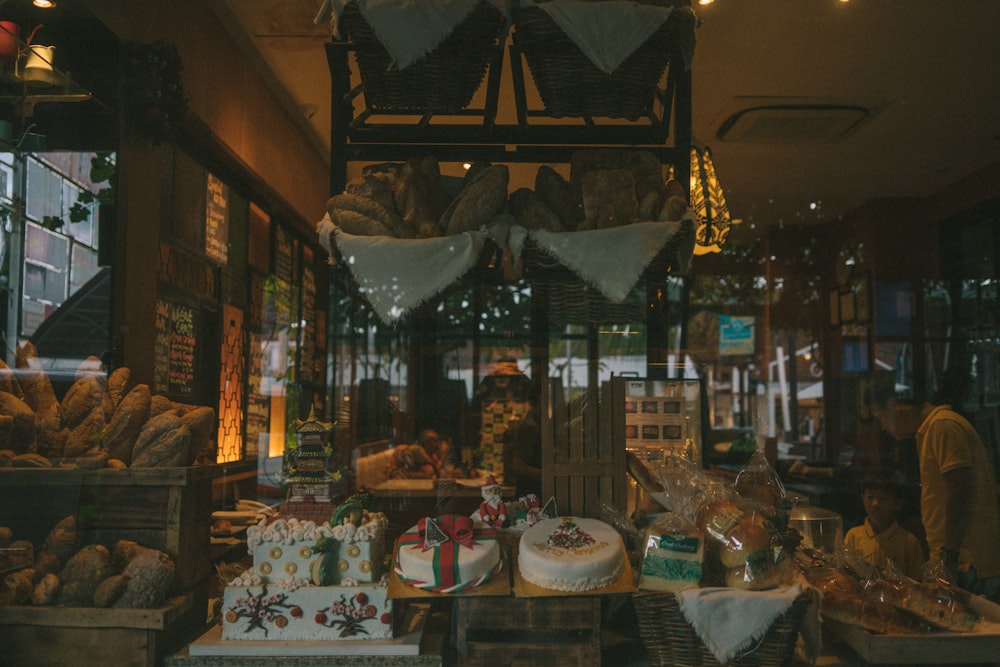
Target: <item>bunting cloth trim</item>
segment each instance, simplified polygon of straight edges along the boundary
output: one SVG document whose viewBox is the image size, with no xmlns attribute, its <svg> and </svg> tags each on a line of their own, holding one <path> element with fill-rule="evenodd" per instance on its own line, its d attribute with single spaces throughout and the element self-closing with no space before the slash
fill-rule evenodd
<svg viewBox="0 0 1000 667">
<path fill-rule="evenodd" d="M 682 227 L 681 221 L 663 222 L 639 222 L 607 229 L 566 232 L 551 232 L 544 230 L 532 230 L 529 235 L 539 247 L 598 290 L 610 301 L 617 303 L 624 301 L 652 260 L 669 241 L 675 237 Z"/>
<path fill-rule="evenodd" d="M 393 324 L 409 312 L 445 289 L 472 268 L 478 260 L 487 238 L 486 233 L 481 231 L 465 232 L 437 238 L 417 239 L 400 239 L 382 236 L 365 236 L 348 234 L 332 223 L 327 213 L 317 227 L 322 242 L 325 235 L 336 247 L 358 284 L 359 290 L 383 322 Z"/>
</svg>

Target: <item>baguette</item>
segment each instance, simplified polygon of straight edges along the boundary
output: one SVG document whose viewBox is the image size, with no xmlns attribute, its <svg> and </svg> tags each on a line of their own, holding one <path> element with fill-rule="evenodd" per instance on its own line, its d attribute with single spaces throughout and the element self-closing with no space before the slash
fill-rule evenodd
<svg viewBox="0 0 1000 667">
<path fill-rule="evenodd" d="M 509 171 L 506 165 L 493 165 L 484 168 L 472 181 L 463 186 L 457 197 L 453 211 L 447 221 L 447 234 L 451 235 L 467 231 L 478 230 L 496 214 L 501 211 L 508 198 L 507 188 L 509 181 Z"/>
<path fill-rule="evenodd" d="M 336 209 L 329 212 L 331 219 L 337 227 L 350 234 L 364 236 L 385 236 L 390 237 L 394 236 L 390 230 L 380 222 L 370 217 L 352 210 L 342 210 Z"/>
<path fill-rule="evenodd" d="M 328 211 L 333 219 L 336 212 L 351 211 L 373 219 L 389 230 L 391 236 L 399 238 L 413 238 L 417 235 L 415 229 L 411 226 L 393 209 L 388 209 L 376 200 L 363 196 L 347 193 L 343 193 L 330 198 L 328 205 Z"/>
<path fill-rule="evenodd" d="M 510 211 L 520 225 L 529 230 L 541 229 L 556 232 L 563 232 L 567 231 L 560 217 L 554 212 L 549 207 L 536 192 L 528 188 L 520 188 L 510 195 Z"/>
<path fill-rule="evenodd" d="M 72 429 L 81 423 L 91 412 L 94 408 L 102 404 L 104 392 L 104 388 L 94 375 L 83 375 L 73 383 L 65 395 L 62 402 L 63 423 L 67 427 Z"/>
<path fill-rule="evenodd" d="M 110 458 L 117 459 L 129 464 L 132 459 L 132 451 L 139 434 L 144 424 L 148 421 L 152 403 L 151 393 L 148 384 L 138 384 L 122 399 L 114 413 L 105 431 L 104 446 Z"/>
</svg>

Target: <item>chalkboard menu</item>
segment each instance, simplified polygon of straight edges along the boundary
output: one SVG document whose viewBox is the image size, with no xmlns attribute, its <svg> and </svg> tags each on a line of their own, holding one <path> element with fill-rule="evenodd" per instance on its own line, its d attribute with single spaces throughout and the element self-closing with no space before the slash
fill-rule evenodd
<svg viewBox="0 0 1000 667">
<path fill-rule="evenodd" d="M 229 190 L 227 185 L 213 175 L 207 173 L 205 225 L 205 252 L 207 256 L 222 265 L 226 264 L 228 255 L 229 197 Z"/>
<path fill-rule="evenodd" d="M 156 301 L 156 319 L 155 324 L 153 393 L 180 396 L 195 394 L 195 373 L 197 357 L 197 333 L 199 329 L 200 312 L 193 307 L 161 299 Z"/>
</svg>

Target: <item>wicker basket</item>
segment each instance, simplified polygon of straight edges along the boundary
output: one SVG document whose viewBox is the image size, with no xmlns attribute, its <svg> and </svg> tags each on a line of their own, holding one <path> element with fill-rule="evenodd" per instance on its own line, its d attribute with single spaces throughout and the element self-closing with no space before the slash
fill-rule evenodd
<svg viewBox="0 0 1000 667">
<path fill-rule="evenodd" d="M 502 13 L 486 1 L 482 0 L 451 34 L 426 56 L 402 70 L 395 69 L 391 57 L 378 39 L 372 28 L 362 16 L 356 2 L 350 2 L 343 11 L 339 21 L 342 37 L 354 45 L 367 106 L 377 112 L 416 113 L 454 113 L 468 106 L 483 80 L 490 63 L 491 52 L 506 36 L 507 22 Z"/>
<path fill-rule="evenodd" d="M 545 11 L 534 6 L 512 8 L 514 31 L 512 37 L 514 44 L 523 50 L 529 69 L 546 111 L 554 117 L 598 117 L 621 118 L 633 121 L 650 114 L 658 85 L 673 55 L 679 55 L 681 44 L 693 43 L 694 17 L 691 12 L 677 11 L 666 21 L 611 74 L 598 69 Z"/>
<path fill-rule="evenodd" d="M 651 666 L 695 667 L 720 665 L 684 617 L 679 608 L 676 596 L 671 593 L 640 591 L 632 595 L 640 633 Z M 741 667 L 776 667 L 787 665 L 792 659 L 799 631 L 809 603 L 809 596 L 803 593 L 794 602 L 788 611 L 774 622 L 757 647 L 729 664 Z"/>
</svg>

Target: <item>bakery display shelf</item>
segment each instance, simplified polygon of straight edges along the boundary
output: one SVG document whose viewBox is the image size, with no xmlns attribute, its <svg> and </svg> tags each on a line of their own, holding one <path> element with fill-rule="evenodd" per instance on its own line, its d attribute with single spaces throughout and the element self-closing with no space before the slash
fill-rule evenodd
<svg viewBox="0 0 1000 667">
<path fill-rule="evenodd" d="M 824 626 L 846 643 L 867 662 L 873 664 L 903 664 L 907 665 L 947 663 L 951 664 L 972 663 L 982 663 L 987 656 L 994 657 L 1000 654 L 1000 607 L 978 596 L 971 596 L 969 607 L 981 615 L 981 623 L 975 632 L 956 632 L 946 631 L 908 634 L 876 634 L 861 627 L 824 617 Z"/>
</svg>

